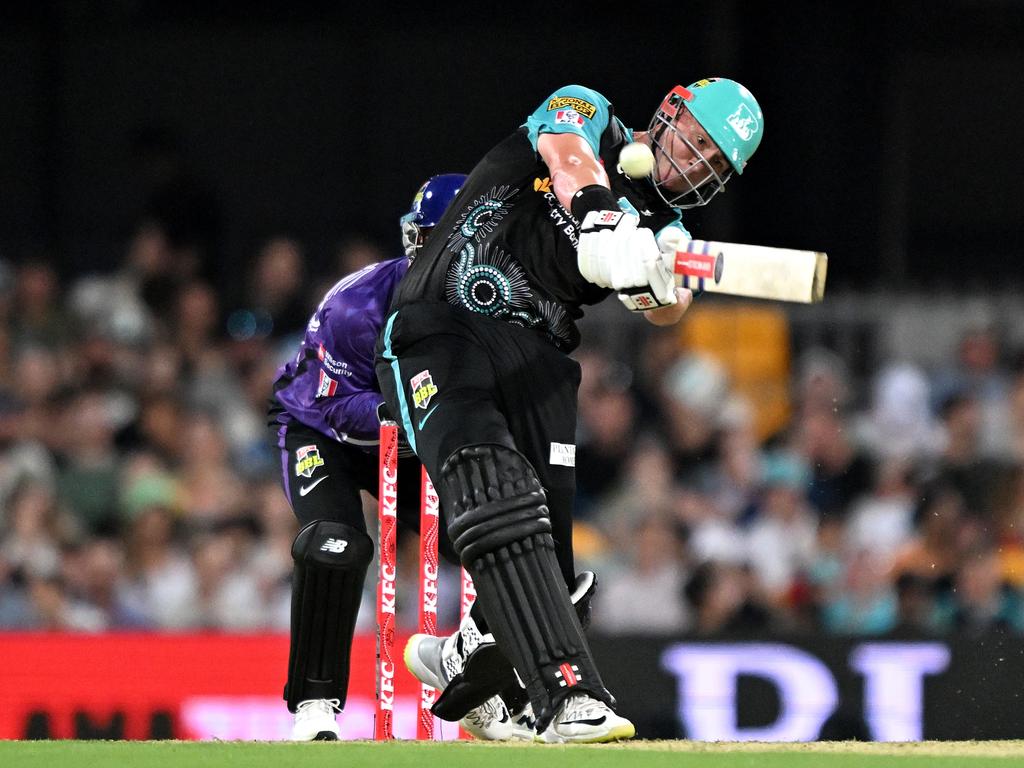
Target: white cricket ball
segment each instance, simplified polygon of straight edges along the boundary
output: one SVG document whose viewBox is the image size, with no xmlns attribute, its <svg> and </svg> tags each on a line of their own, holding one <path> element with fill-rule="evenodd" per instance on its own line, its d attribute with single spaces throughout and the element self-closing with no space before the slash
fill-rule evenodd
<svg viewBox="0 0 1024 768">
<path fill-rule="evenodd" d="M 619 159 L 619 164 L 625 174 L 631 178 L 638 179 L 650 176 L 654 170 L 655 162 L 654 156 L 649 146 L 639 142 L 632 142 L 625 145 L 620 152 Z"/>
</svg>

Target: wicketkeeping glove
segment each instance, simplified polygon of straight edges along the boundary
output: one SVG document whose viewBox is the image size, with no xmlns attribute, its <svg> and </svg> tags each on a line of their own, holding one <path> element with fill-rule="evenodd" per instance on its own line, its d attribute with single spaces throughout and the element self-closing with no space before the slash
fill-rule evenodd
<svg viewBox="0 0 1024 768">
<path fill-rule="evenodd" d="M 619 211 L 601 210 L 588 212 L 582 222 L 578 250 L 578 266 L 582 276 L 596 285 L 619 291 L 619 299 L 631 311 L 643 311 L 676 304 L 675 283 L 672 271 L 666 263 L 650 229 L 638 227 L 639 219 L 636 215 Z"/>
</svg>

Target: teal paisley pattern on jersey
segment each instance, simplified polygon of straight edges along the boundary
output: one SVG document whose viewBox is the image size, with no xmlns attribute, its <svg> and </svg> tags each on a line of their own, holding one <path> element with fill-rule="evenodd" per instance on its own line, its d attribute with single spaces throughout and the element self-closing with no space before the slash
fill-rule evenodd
<svg viewBox="0 0 1024 768">
<path fill-rule="evenodd" d="M 525 274 L 521 266 L 502 250 L 485 244 L 476 249 L 472 244 L 466 244 L 453 264 L 447 287 L 447 298 L 449 302 L 479 313 L 510 320 L 516 319 L 526 325 L 535 325 L 534 318 L 529 311 L 531 291 Z"/>
<path fill-rule="evenodd" d="M 446 299 L 450 304 L 541 332 L 557 345 L 570 339 L 573 326 L 563 308 L 555 302 L 544 300 L 535 295 L 522 264 L 504 249 L 487 241 L 511 209 L 518 191 L 508 186 L 500 186 L 479 197 L 467 206 L 450 235 L 446 248 L 457 257 L 450 264 L 446 278 Z"/>
<path fill-rule="evenodd" d="M 507 185 L 492 188 L 487 194 L 479 197 L 470 204 L 460 217 L 448 242 L 448 249 L 454 253 L 461 252 L 465 245 L 473 243 L 479 244 L 494 231 L 511 209 L 511 202 L 518 192 Z"/>
</svg>

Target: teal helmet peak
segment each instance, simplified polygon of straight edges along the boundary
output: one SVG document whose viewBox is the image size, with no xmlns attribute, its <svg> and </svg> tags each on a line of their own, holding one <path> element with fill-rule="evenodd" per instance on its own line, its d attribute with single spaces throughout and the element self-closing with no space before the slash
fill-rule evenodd
<svg viewBox="0 0 1024 768">
<path fill-rule="evenodd" d="M 760 144 L 763 134 L 763 116 L 760 106 L 749 90 L 735 81 L 725 78 L 710 78 L 697 81 L 684 90 L 690 95 L 683 95 L 685 106 L 721 150 L 737 174 L 742 174 L 747 162 Z"/>
</svg>

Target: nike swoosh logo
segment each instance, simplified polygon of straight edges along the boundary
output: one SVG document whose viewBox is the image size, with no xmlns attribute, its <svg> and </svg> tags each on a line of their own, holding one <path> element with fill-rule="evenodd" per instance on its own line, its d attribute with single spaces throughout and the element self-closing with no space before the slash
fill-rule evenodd
<svg viewBox="0 0 1024 768">
<path fill-rule="evenodd" d="M 307 486 L 300 486 L 299 493 L 300 497 L 304 497 L 316 487 L 321 482 L 329 477 L 329 475 L 326 475 L 313 482 Z"/>
<path fill-rule="evenodd" d="M 579 724 L 590 725 L 595 726 L 603 724 L 606 720 L 606 716 L 602 716 L 598 718 L 567 721 L 563 721 L 560 725 Z"/>
<path fill-rule="evenodd" d="M 427 413 L 419 422 L 418 429 L 422 430 L 424 426 L 427 421 L 431 416 L 435 410 L 440 406 L 437 404 L 430 409 Z"/>
</svg>

